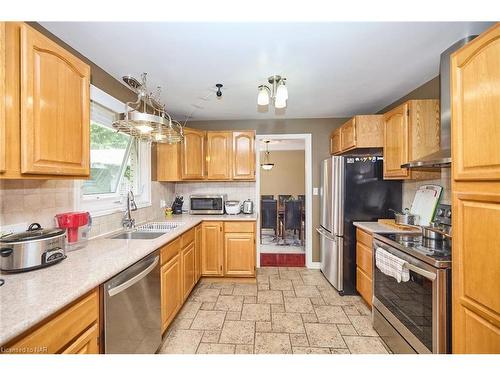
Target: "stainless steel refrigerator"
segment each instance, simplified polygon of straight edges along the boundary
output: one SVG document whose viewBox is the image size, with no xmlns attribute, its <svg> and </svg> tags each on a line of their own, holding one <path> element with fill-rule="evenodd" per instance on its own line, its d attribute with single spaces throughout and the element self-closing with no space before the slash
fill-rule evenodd
<svg viewBox="0 0 500 375">
<path fill-rule="evenodd" d="M 388 218 L 393 217 L 388 208 L 400 210 L 402 203 L 402 181 L 383 180 L 383 157 L 375 155 L 350 155 L 348 156 L 334 156 L 321 161 L 320 216 L 321 214 L 320 226 L 316 229 L 320 235 L 321 271 L 333 286 L 342 294 L 356 294 L 356 233 L 353 221 L 375 221 L 380 218 Z"/>
</svg>

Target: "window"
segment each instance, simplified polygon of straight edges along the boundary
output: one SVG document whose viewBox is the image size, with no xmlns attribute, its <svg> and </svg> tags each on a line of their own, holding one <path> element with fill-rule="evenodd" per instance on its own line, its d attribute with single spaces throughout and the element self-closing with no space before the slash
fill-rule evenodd
<svg viewBox="0 0 500 375">
<path fill-rule="evenodd" d="M 126 193 L 131 189 L 134 193 L 138 207 L 144 207 L 150 205 L 151 188 L 150 179 L 150 145 L 131 137 L 126 134 L 117 132 L 111 127 L 119 112 L 124 110 L 124 104 L 98 89 L 91 86 L 91 99 L 90 170 L 90 178 L 77 185 L 77 209 L 90 211 L 92 215 L 98 216 L 118 211 L 124 209 Z"/>
</svg>

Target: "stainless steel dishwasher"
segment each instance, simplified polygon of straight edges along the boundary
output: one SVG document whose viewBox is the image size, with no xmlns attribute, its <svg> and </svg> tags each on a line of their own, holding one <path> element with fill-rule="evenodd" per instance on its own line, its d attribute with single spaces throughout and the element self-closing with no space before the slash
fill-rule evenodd
<svg viewBox="0 0 500 375">
<path fill-rule="evenodd" d="M 160 277 L 159 252 L 157 251 L 142 259 L 117 275 L 104 284 L 104 329 L 105 353 L 155 353 L 161 342 Z"/>
</svg>

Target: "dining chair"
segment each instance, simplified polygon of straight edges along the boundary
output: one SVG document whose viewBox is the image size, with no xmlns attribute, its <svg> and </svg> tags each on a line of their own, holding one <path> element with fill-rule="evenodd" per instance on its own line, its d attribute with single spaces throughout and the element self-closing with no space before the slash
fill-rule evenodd
<svg viewBox="0 0 500 375">
<path fill-rule="evenodd" d="M 274 229 L 274 238 L 277 239 L 278 223 L 278 217 L 277 200 L 261 200 L 261 229 Z M 262 230 L 261 233 L 260 240 L 262 245 Z"/>
<path fill-rule="evenodd" d="M 298 229 L 299 231 L 299 239 L 302 244 L 302 202 L 299 200 L 289 200 L 285 202 L 284 217 L 284 225 L 282 238 L 285 240 L 286 230 L 294 230 L 294 235 Z"/>
<path fill-rule="evenodd" d="M 283 207 L 285 202 L 291 199 L 292 199 L 292 195 L 280 195 L 282 194 L 278 195 L 279 206 L 282 207 Z"/>
<path fill-rule="evenodd" d="M 274 200 L 274 195 L 261 195 L 261 200 Z"/>
</svg>

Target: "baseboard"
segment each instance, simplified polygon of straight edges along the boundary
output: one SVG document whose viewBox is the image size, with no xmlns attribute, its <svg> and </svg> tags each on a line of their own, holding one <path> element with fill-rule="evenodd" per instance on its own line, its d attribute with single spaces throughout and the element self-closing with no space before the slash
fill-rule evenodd
<svg viewBox="0 0 500 375">
<path fill-rule="evenodd" d="M 322 262 L 311 262 L 307 264 L 306 263 L 306 267 L 309 269 L 320 269 L 321 263 Z"/>
</svg>

